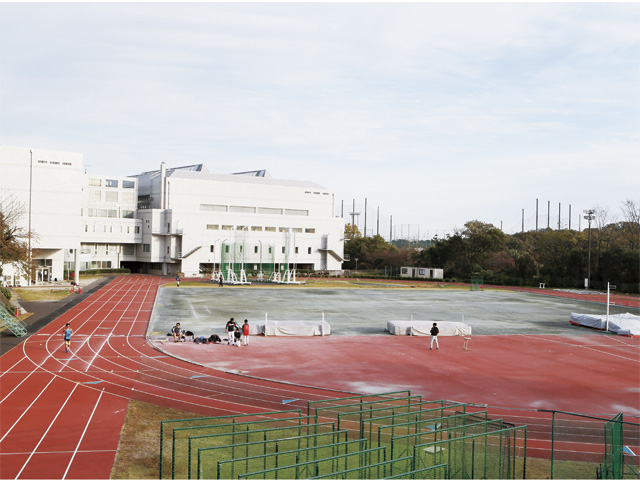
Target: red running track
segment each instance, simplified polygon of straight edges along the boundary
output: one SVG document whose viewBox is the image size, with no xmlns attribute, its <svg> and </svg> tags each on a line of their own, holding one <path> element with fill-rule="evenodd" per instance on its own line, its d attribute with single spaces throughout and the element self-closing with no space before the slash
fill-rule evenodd
<svg viewBox="0 0 640 480">
<path fill-rule="evenodd" d="M 169 355 L 160 352 L 144 338 L 158 287 L 169 280 L 137 276 L 118 278 L 0 358 L 0 478 L 109 478 L 130 398 L 209 415 L 223 415 L 307 407 L 307 401 L 342 396 L 342 391 L 377 393 L 406 389 L 429 398 L 492 404 L 491 413 L 519 424 L 538 421 L 540 416 L 534 411 L 497 410 L 495 405 L 531 408 L 551 408 L 588 413 L 624 413 L 636 415 L 640 412 L 640 339 L 610 336 L 497 336 L 473 337 L 470 350 L 462 350 L 461 338 L 441 338 L 441 350 L 428 352 L 425 338 L 392 336 L 303 338 L 251 337 L 251 346 L 239 348 L 219 345 L 167 344 L 161 346 Z M 74 329 L 71 355 L 65 353 L 60 330 L 69 321 Z M 543 440 L 527 449 L 544 451 L 548 444 Z M 549 424 L 541 420 L 541 430 L 546 430 Z M 245 373 L 239 375 L 224 370 Z"/>
<path fill-rule="evenodd" d="M 247 379 L 213 369 L 194 365 L 160 353 L 147 343 L 145 336 L 157 289 L 166 279 L 136 276 L 118 278 L 1 357 L 0 362 L 0 478 L 109 478 L 112 468 L 129 400 L 133 398 L 151 403 L 198 412 L 208 416 L 302 408 L 307 401 L 340 396 L 333 392 L 324 392 L 320 389 L 291 386 L 257 379 Z M 72 354 L 65 353 L 61 332 L 67 321 L 73 327 Z M 299 399 L 283 406 L 282 399 Z"/>
</svg>

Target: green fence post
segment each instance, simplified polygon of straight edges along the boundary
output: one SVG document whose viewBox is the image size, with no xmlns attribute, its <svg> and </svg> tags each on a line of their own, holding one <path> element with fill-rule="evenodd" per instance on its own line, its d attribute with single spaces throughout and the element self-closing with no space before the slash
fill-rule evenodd
<svg viewBox="0 0 640 480">
<path fill-rule="evenodd" d="M 556 410 L 552 411 L 552 425 L 551 452 L 551 464 L 550 479 L 553 480 L 554 476 L 554 451 L 555 429 L 555 416 Z"/>
</svg>

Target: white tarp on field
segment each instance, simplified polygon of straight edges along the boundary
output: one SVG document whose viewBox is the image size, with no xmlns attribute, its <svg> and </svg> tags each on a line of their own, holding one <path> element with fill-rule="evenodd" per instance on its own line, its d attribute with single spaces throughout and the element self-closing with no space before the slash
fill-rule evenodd
<svg viewBox="0 0 640 480">
<path fill-rule="evenodd" d="M 291 321 L 273 320 L 269 319 L 266 323 L 266 329 L 264 324 L 258 326 L 258 333 L 270 336 L 315 336 L 330 335 L 330 326 L 327 322 L 322 320 L 318 321 Z"/>
<path fill-rule="evenodd" d="M 434 321 L 417 321 L 396 320 L 392 321 L 388 321 L 386 330 L 395 335 L 419 335 L 430 336 L 430 331 L 433 325 Z M 461 322 L 437 322 L 437 326 L 439 330 L 439 336 L 465 336 L 473 334 L 471 326 Z"/>
<path fill-rule="evenodd" d="M 640 317 L 629 313 L 609 315 L 609 331 L 622 335 L 627 335 L 636 336 L 640 335 Z M 585 314 L 571 313 L 570 323 L 577 325 L 603 330 L 607 329 L 607 315 Z"/>
</svg>

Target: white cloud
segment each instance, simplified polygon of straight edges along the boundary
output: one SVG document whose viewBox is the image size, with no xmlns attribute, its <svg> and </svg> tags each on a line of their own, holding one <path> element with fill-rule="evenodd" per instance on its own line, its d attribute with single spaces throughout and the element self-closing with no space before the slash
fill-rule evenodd
<svg viewBox="0 0 640 480">
<path fill-rule="evenodd" d="M 635 4 L 410 3 L 406 4 L 231 4 L 224 3 L 4 4 L 0 4 L 0 108 L 0 143 L 83 152 L 92 170 L 124 175 L 152 169 L 165 159 L 172 165 L 205 162 L 212 171 L 227 172 L 266 167 L 277 177 L 315 180 L 346 200 L 369 198 L 396 221 L 446 229 L 472 219 L 519 222 L 520 210 L 540 198 L 588 207 L 593 203 L 614 206 L 637 194 L 640 100 L 638 47 L 640 8 Z"/>
</svg>

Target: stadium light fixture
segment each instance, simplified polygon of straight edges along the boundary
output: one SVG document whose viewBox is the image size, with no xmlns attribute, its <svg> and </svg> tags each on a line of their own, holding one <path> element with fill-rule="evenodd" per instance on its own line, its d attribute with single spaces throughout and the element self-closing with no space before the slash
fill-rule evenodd
<svg viewBox="0 0 640 480">
<path fill-rule="evenodd" d="M 586 215 L 584 217 L 588 222 L 588 274 L 586 286 L 586 290 L 590 289 L 590 268 L 591 246 L 591 223 L 595 218 L 595 210 L 591 209 L 587 210 L 583 210 Z"/>
</svg>

